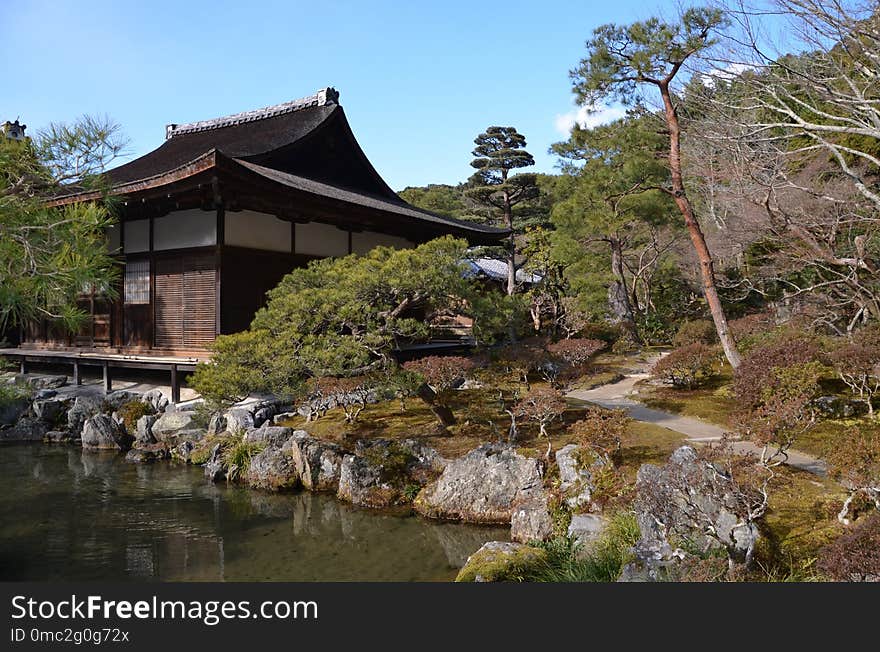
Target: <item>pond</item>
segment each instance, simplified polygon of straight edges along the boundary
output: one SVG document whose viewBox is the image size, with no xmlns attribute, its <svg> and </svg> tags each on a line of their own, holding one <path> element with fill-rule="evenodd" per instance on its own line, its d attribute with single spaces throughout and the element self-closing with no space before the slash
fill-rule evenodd
<svg viewBox="0 0 880 652">
<path fill-rule="evenodd" d="M 206 481 L 201 468 L 169 463 L 137 465 L 126 462 L 120 455 L 85 452 L 75 447 L 24 444 L 0 446 L 0 580 L 62 581 L 67 580 L 154 581 L 445 581 L 453 579 L 467 557 L 488 540 L 507 540 L 510 530 L 439 522 L 356 508 L 325 495 L 307 493 L 276 495 Z"/>
</svg>

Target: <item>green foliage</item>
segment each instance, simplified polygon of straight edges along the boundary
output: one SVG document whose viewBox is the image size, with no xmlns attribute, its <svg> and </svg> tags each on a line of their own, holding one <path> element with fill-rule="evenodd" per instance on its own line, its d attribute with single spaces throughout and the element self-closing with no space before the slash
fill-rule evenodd
<svg viewBox="0 0 880 652">
<path fill-rule="evenodd" d="M 618 512 L 611 517 L 606 528 L 596 541 L 585 551 L 574 541 L 566 537 L 559 537 L 538 545 L 546 552 L 546 557 L 531 568 L 524 575 L 524 581 L 553 582 L 616 582 L 625 566 L 632 558 L 631 550 L 641 535 L 634 514 L 627 512 Z"/>
<path fill-rule="evenodd" d="M 709 320 L 689 320 L 685 319 L 680 325 L 672 341 L 674 346 L 680 347 L 695 343 L 700 343 L 710 345 L 717 343 L 718 339 L 716 330 L 713 322 Z"/>
<path fill-rule="evenodd" d="M 235 402 L 252 392 L 270 392 L 280 395 L 298 395 L 306 378 L 331 376 L 346 377 L 385 369 L 392 364 L 392 351 L 399 345 L 430 336 L 431 329 L 423 315 L 453 313 L 472 317 L 477 340 L 490 341 L 497 335 L 494 329 L 505 327 L 498 315 L 505 315 L 503 300 L 480 295 L 477 282 L 465 276 L 463 265 L 467 244 L 447 236 L 408 250 L 377 247 L 365 255 L 318 260 L 289 274 L 268 295 L 268 305 L 257 313 L 248 332 L 217 338 L 212 362 L 198 367 L 192 383 L 204 395 L 219 403 Z"/>
<path fill-rule="evenodd" d="M 659 359 L 651 370 L 653 376 L 669 383 L 675 387 L 693 389 L 719 373 L 717 366 L 719 355 L 718 348 L 709 346 L 700 342 L 696 342 L 676 349 Z"/>
<path fill-rule="evenodd" d="M 137 421 L 143 416 L 154 413 L 152 407 L 148 404 L 140 400 L 135 399 L 124 403 L 118 408 L 117 413 L 122 420 L 127 432 L 133 433 L 136 427 Z"/>
<path fill-rule="evenodd" d="M 125 142 L 117 136 L 118 126 L 107 120 L 99 120 L 85 116 L 71 125 L 52 124 L 35 138 L 18 141 L 0 137 L 0 287 L 0 331 L 11 325 L 19 326 L 38 319 L 46 319 L 69 331 L 76 330 L 86 317 L 75 301 L 81 292 L 91 289 L 108 297 L 113 297 L 113 281 L 116 276 L 115 264 L 106 246 L 106 230 L 114 221 L 109 200 L 100 198 L 105 183 L 101 176 L 104 166 L 123 151 Z M 71 183 L 79 189 L 99 191 L 98 201 L 55 207 L 48 206 L 46 200 L 69 191 Z"/>
<path fill-rule="evenodd" d="M 33 395 L 33 389 L 29 384 L 23 383 L 10 383 L 0 382 L 0 408 L 24 399 L 29 401 Z"/>
<path fill-rule="evenodd" d="M 264 450 L 265 445 L 261 443 L 249 442 L 237 438 L 223 450 L 223 459 L 225 464 L 228 468 L 227 477 L 229 481 L 234 481 L 246 475 L 250 465 L 251 459 Z"/>
</svg>

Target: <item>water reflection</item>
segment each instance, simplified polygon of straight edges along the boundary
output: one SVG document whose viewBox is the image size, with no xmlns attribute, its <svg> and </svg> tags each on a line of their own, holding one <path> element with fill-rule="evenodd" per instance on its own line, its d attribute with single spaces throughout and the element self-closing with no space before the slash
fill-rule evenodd
<svg viewBox="0 0 880 652">
<path fill-rule="evenodd" d="M 508 530 L 439 523 L 354 508 L 323 494 L 276 495 L 207 483 L 199 469 L 168 464 L 130 465 L 114 454 L 86 453 L 74 448 L 37 445 L 0 446 L 0 580 L 274 580 L 278 581 L 345 580 L 450 580 L 467 557 L 487 540 L 506 539 Z"/>
</svg>

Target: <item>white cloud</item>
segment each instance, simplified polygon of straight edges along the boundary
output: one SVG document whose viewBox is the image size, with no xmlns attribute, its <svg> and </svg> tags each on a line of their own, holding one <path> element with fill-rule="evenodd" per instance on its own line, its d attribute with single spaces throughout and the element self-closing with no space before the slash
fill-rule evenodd
<svg viewBox="0 0 880 652">
<path fill-rule="evenodd" d="M 701 76 L 701 80 L 704 85 L 709 88 L 714 88 L 715 82 L 718 79 L 727 81 L 735 78 L 748 70 L 754 70 L 755 66 L 742 63 L 731 63 L 722 68 L 716 68 Z"/>
<path fill-rule="evenodd" d="M 555 119 L 555 128 L 560 134 L 568 136 L 576 123 L 583 128 L 591 129 L 600 125 L 612 122 L 625 116 L 626 112 L 624 108 L 617 106 L 608 107 L 604 106 L 584 106 L 566 113 L 557 115 Z"/>
</svg>

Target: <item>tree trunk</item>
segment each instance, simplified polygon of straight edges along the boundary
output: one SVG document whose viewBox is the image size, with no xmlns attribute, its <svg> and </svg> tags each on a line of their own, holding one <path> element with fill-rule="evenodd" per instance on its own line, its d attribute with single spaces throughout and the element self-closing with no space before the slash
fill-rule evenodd
<svg viewBox="0 0 880 652">
<path fill-rule="evenodd" d="M 507 293 L 510 297 L 515 293 L 516 287 L 516 272 L 515 249 L 515 235 L 513 231 L 513 226 L 512 207 L 505 192 L 504 211 L 504 217 L 506 226 L 510 231 L 508 238 L 506 250 L 507 270 Z"/>
<path fill-rule="evenodd" d="M 417 394 L 429 407 L 441 425 L 445 428 L 456 424 L 456 419 L 451 409 L 437 402 L 437 395 L 431 387 L 426 384 L 422 384 L 417 390 Z"/>
<path fill-rule="evenodd" d="M 725 314 L 717 291 L 712 258 L 703 234 L 685 190 L 681 165 L 680 148 L 681 131 L 677 113 L 671 98 L 668 82 L 662 82 L 660 86 L 670 138 L 669 160 L 673 197 L 683 217 L 700 264 L 703 289 L 723 350 L 732 368 L 736 369 L 742 362 L 735 342 L 730 332 Z"/>
<path fill-rule="evenodd" d="M 628 332 L 635 342 L 641 342 L 638 334 L 633 310 L 624 273 L 623 260 L 623 243 L 617 238 L 611 238 L 609 242 L 611 249 L 611 264 L 614 280 L 609 288 L 609 306 L 612 314 L 617 322 Z"/>
</svg>

